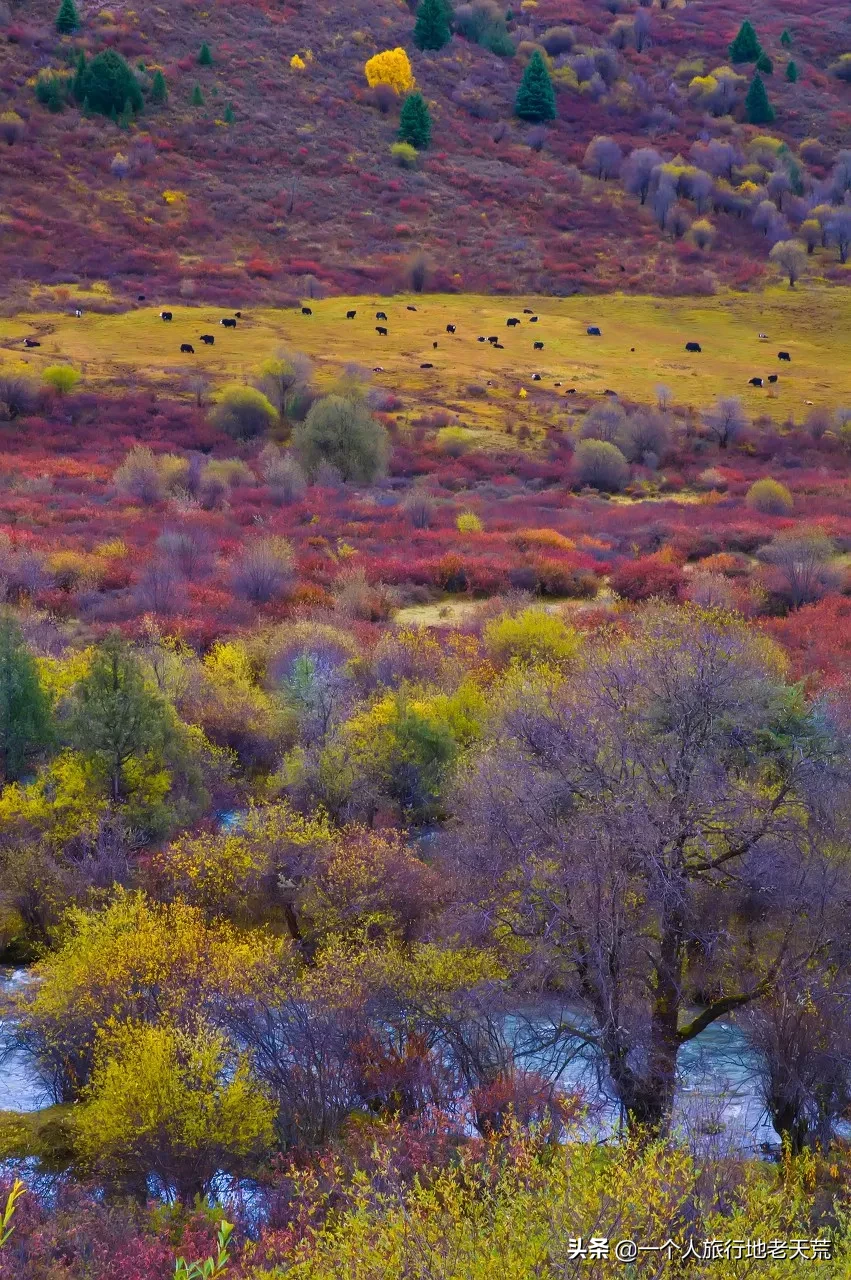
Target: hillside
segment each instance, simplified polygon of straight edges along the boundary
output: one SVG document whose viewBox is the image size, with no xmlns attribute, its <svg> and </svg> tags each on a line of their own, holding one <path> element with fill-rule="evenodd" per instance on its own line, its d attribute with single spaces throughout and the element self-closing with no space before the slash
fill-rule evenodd
<svg viewBox="0 0 851 1280">
<path fill-rule="evenodd" d="M 460 5 L 451 42 L 438 52 L 420 52 L 413 43 L 414 16 L 403 3 L 295 4 L 182 0 L 148 8 L 80 3 L 81 29 L 62 37 L 54 30 L 57 0 L 1 1 L 0 10 L 0 109 L 17 117 L 0 149 L 1 263 L 7 309 L 21 308 L 39 284 L 108 281 L 113 306 L 143 294 L 157 302 L 212 301 L 235 306 L 260 299 L 279 305 L 328 292 L 387 292 L 412 285 L 454 291 L 571 293 L 616 289 L 657 294 L 710 294 L 720 285 L 751 287 L 774 275 L 767 255 L 773 241 L 792 235 L 820 199 L 851 122 L 851 83 L 838 75 L 838 55 L 851 48 L 851 18 L 844 3 L 809 4 L 807 0 L 694 0 L 632 4 L 624 0 L 526 0 L 508 17 L 490 0 Z M 36 79 L 71 70 L 81 49 L 89 56 L 111 46 L 137 67 L 145 105 L 124 127 L 70 104 L 54 114 L 36 100 Z M 401 169 L 389 152 L 398 129 L 398 100 L 368 87 L 362 67 L 374 52 L 404 46 L 433 117 L 432 143 L 413 169 Z M 751 18 L 774 71 L 764 76 L 777 119 L 768 129 L 745 124 L 744 96 L 754 67 L 740 64 L 727 90 L 700 88 L 714 68 L 728 63 L 727 48 L 743 19 Z M 607 181 L 585 155 L 590 142 L 611 137 L 624 157 L 637 148 L 655 148 L 661 160 L 678 160 L 675 201 L 641 204 L 627 167 Z M 546 50 L 557 94 L 557 119 L 544 128 L 515 119 L 512 107 L 524 65 L 535 47 Z M 838 283 L 849 278 L 834 249 L 819 242 L 811 265 L 815 273 Z M 698 248 L 688 223 L 708 216 L 713 224 L 711 243 Z M 160 106 L 150 100 L 156 69 L 163 71 L 168 97 Z M 473 38 L 496 29 L 503 40 L 500 57 Z M 766 132 L 777 140 L 774 150 L 751 141 Z M 197 57 L 206 41 L 213 65 L 200 66 Z M 783 73 L 791 59 L 799 72 L 794 84 Z"/>
<path fill-rule="evenodd" d="M 851 40 L 849 0 L 565 0 L 374 0 L 159 0 L 0 0 L 0 1280 L 729 1280 L 851 1277 Z"/>
</svg>

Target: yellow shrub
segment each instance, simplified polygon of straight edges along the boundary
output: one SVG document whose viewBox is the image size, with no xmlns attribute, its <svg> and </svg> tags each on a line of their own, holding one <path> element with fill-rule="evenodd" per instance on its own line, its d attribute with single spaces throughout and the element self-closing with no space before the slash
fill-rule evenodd
<svg viewBox="0 0 851 1280">
<path fill-rule="evenodd" d="M 94 554 L 100 557 L 108 559 L 119 559 L 127 556 L 128 552 L 127 546 L 122 539 L 118 538 L 97 545 L 94 549 Z"/>
<path fill-rule="evenodd" d="M 48 559 L 48 567 L 55 579 L 56 585 L 65 590 L 72 590 L 78 586 L 93 588 L 97 586 L 103 574 L 104 567 L 96 557 L 69 549 L 53 553 Z"/>
<path fill-rule="evenodd" d="M 202 1183 L 215 1172 L 217 1164 L 272 1145 L 274 1108 L 252 1078 L 247 1056 L 235 1053 L 220 1032 L 204 1028 L 189 1033 L 167 1023 L 156 1025 L 128 1022 L 104 1031 L 98 1039 L 92 1080 L 86 1094 L 86 1103 L 74 1117 L 80 1152 L 90 1165 L 144 1174 L 156 1169 L 174 1193 L 185 1190 L 181 1183 L 174 1183 L 189 1166 Z"/>
<path fill-rule="evenodd" d="M 692 78 L 688 87 L 690 92 L 702 95 L 711 93 L 716 89 L 718 83 L 715 77 L 711 75 L 704 76 L 699 75 Z"/>
<path fill-rule="evenodd" d="M 412 145 L 406 142 L 397 142 L 391 144 L 390 150 L 393 158 L 402 168 L 414 168 L 416 164 L 419 154 L 416 148 Z"/>
<path fill-rule="evenodd" d="M 567 88 L 575 90 L 579 88 L 579 82 L 577 74 L 572 67 L 566 65 L 561 67 L 555 67 L 551 73 L 551 80 L 560 87 Z"/>
<path fill-rule="evenodd" d="M 451 456 L 460 456 L 465 453 L 473 442 L 472 434 L 465 428 L 456 426 L 448 426 L 440 429 L 437 433 L 437 443 L 441 450 Z"/>
<path fill-rule="evenodd" d="M 575 550 L 575 542 L 552 528 L 530 528 L 517 531 L 513 536 L 512 540 L 519 549 L 526 550 L 543 548 L 567 552 Z"/>
<path fill-rule="evenodd" d="M 466 511 L 459 514 L 456 520 L 456 527 L 461 534 L 469 534 L 482 532 L 483 528 L 482 520 L 472 511 Z"/>
<path fill-rule="evenodd" d="M 750 508 L 763 514 L 776 515 L 790 515 L 794 508 L 794 501 L 791 493 L 786 486 L 770 477 L 765 477 L 751 484 L 746 496 L 746 503 Z"/>
<path fill-rule="evenodd" d="M 304 70 L 306 67 L 306 63 L 298 54 L 294 54 L 290 61 L 290 67 L 294 70 Z"/>
<path fill-rule="evenodd" d="M 540 608 L 533 607 L 514 615 L 507 615 L 491 620 L 484 629 L 484 641 L 487 652 L 496 662 L 503 664 L 515 661 L 525 664 L 562 663 L 575 657 L 579 649 L 579 640 L 576 632 L 559 617 Z"/>
<path fill-rule="evenodd" d="M 389 84 L 398 94 L 410 92 L 416 85 L 407 53 L 402 47 L 390 50 L 385 50 L 375 55 L 365 63 L 364 70 L 368 84 L 372 89 L 378 84 Z"/>
<path fill-rule="evenodd" d="M 761 151 L 767 151 L 776 156 L 786 145 L 783 140 L 767 135 L 757 135 L 748 142 L 748 152 L 752 155 Z"/>
</svg>

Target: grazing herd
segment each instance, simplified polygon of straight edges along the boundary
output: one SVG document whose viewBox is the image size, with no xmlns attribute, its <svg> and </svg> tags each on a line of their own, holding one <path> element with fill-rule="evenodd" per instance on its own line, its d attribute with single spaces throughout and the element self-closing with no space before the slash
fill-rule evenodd
<svg viewBox="0 0 851 1280">
<path fill-rule="evenodd" d="M 753 376 L 748 381 L 748 385 L 757 388 L 762 388 L 766 380 L 769 384 L 774 385 L 779 381 L 779 375 L 775 374 L 771 374 L 765 379 L 761 376 Z M 685 344 L 685 352 L 694 353 L 698 353 L 702 352 L 702 348 L 700 344 L 694 341 L 690 341 Z M 778 351 L 778 360 L 786 362 L 791 362 L 791 356 L 789 352 L 785 351 Z M 768 341 L 768 335 L 761 332 L 758 336 L 760 341 Z"/>
<path fill-rule="evenodd" d="M 748 385 L 757 388 L 764 387 L 766 380 L 771 386 L 779 381 L 777 373 L 765 377 L 755 375 L 748 380 Z M 227 329 L 236 329 L 238 320 L 242 318 L 242 311 L 236 311 L 232 316 L 221 318 L 220 325 Z M 477 342 L 486 343 L 499 350 L 505 349 L 497 335 L 478 335 Z M 702 345 L 696 341 L 687 341 L 684 350 L 691 354 L 702 353 Z M 191 342 L 181 342 L 180 347 L 181 354 L 195 355 L 195 348 Z M 539 317 L 529 308 L 523 308 L 523 314 L 530 323 L 539 323 Z M 587 336 L 602 337 L 602 331 L 598 325 L 588 325 L 586 331 Z M 200 334 L 200 342 L 207 346 L 215 345 L 214 334 Z M 515 316 L 508 316 L 505 327 L 513 329 L 521 325 L 521 320 Z M 386 324 L 375 325 L 375 332 L 382 337 L 389 337 L 389 329 Z M 174 316 L 171 310 L 161 310 L 159 314 L 162 321 L 172 323 Z M 39 348 L 41 344 L 37 339 L 26 337 L 23 345 L 28 348 Z M 449 336 L 457 336 L 457 324 L 447 323 L 444 329 Z M 791 363 L 791 353 L 782 349 L 778 354 L 778 360 Z M 376 311 L 375 320 L 387 322 L 388 318 L 386 311 Z M 358 314 L 356 308 L 345 312 L 346 320 L 355 320 Z M 302 316 L 310 317 L 314 313 L 308 305 L 300 308 Z M 533 351 L 543 351 L 545 345 L 543 341 L 533 341 Z M 419 367 L 428 370 L 435 368 L 432 362 L 422 362 Z M 417 312 L 416 305 L 406 304 L 406 311 Z M 543 376 L 539 373 L 533 373 L 532 381 L 541 381 Z M 758 336 L 760 341 L 768 341 L 768 335 L 761 332 Z M 79 318 L 84 312 L 79 308 L 75 308 L 74 315 Z M 611 397 L 617 393 L 607 389 L 604 394 Z M 564 394 L 575 394 L 575 388 L 571 388 Z M 138 301 L 144 301 L 146 295 L 139 294 Z M 374 372 L 383 372 L 383 368 L 376 366 Z M 436 340 L 432 342 L 433 349 L 439 348 Z M 556 382 L 555 386 L 560 387 L 562 383 Z"/>
</svg>

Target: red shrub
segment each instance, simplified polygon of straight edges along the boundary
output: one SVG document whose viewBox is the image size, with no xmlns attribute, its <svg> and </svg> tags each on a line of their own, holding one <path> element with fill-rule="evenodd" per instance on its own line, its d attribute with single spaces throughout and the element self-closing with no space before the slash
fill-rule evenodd
<svg viewBox="0 0 851 1280">
<path fill-rule="evenodd" d="M 680 600 L 685 584 L 685 577 L 681 567 L 663 553 L 644 557 L 622 564 L 611 576 L 610 582 L 613 590 L 622 597 L 634 603 L 656 597 L 671 600 Z"/>
</svg>

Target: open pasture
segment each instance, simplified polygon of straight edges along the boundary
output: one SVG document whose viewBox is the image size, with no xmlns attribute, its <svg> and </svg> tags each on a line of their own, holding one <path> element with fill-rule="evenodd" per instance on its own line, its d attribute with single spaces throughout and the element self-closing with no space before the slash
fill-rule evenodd
<svg viewBox="0 0 851 1280">
<path fill-rule="evenodd" d="M 532 409 L 537 399 L 567 398 L 569 388 L 586 397 L 611 391 L 637 401 L 652 401 L 662 383 L 677 403 L 702 407 L 719 395 L 740 395 L 752 414 L 801 415 L 807 402 L 836 405 L 851 402 L 851 360 L 848 356 L 851 298 L 846 290 L 780 288 L 758 295 L 724 293 L 705 300 L 624 296 L 526 297 L 497 298 L 479 295 L 402 295 L 391 297 L 337 297 L 310 301 L 310 316 L 294 310 L 247 309 L 233 330 L 219 323 L 229 313 L 218 308 L 162 305 L 173 312 L 173 322 L 161 321 L 159 305 L 116 314 L 31 313 L 0 321 L 0 359 L 13 364 L 25 359 L 32 371 L 64 359 L 77 365 L 88 382 L 122 385 L 173 381 L 177 375 L 205 374 L 212 384 L 252 378 L 261 362 L 283 347 L 306 353 L 315 363 L 318 383 L 328 383 L 352 365 L 370 371 L 375 384 L 415 396 L 420 404 L 463 412 L 470 426 L 494 427 L 501 409 L 525 391 L 524 412 Z M 477 339 L 498 336 L 502 350 Z M 25 336 L 41 342 L 39 348 L 24 348 Z M 686 342 L 700 343 L 701 352 L 687 353 Z M 215 335 L 214 346 L 200 342 L 204 333 Z M 778 351 L 789 351 L 791 363 L 778 361 Z M 764 378 L 763 388 L 750 386 L 752 376 Z M 587 335 L 589 325 L 601 328 L 599 338 Z M 184 342 L 194 346 L 194 354 L 180 352 Z"/>
</svg>

